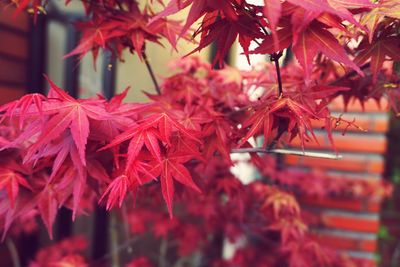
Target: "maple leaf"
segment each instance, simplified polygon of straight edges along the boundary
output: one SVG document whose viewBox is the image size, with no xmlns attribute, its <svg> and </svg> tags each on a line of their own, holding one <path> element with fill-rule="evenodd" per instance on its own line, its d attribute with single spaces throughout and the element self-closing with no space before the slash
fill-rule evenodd
<svg viewBox="0 0 400 267">
<path fill-rule="evenodd" d="M 289 27 L 285 27 L 275 32 L 275 37 L 271 35 L 265 36 L 263 39 L 262 43 L 256 48 L 252 51 L 248 52 L 251 54 L 272 54 L 287 48 L 292 44 L 292 29 Z M 277 48 L 275 43 L 274 38 L 277 39 L 278 43 L 278 47 Z"/>
<path fill-rule="evenodd" d="M 364 75 L 360 68 L 348 58 L 344 49 L 338 42 L 334 36 L 328 31 L 320 27 L 315 23 L 313 23 L 303 32 L 299 36 L 298 40 L 293 46 L 293 51 L 297 59 L 303 68 L 307 79 L 310 77 L 312 71 L 313 61 L 318 52 L 322 52 L 326 56 L 331 59 L 336 61 L 341 62 L 353 69 L 362 76 Z"/>
<path fill-rule="evenodd" d="M 326 12 L 337 16 L 354 24 L 359 27 L 364 28 L 358 21 L 354 19 L 353 14 L 349 11 L 352 9 L 365 8 L 370 9 L 378 6 L 372 3 L 368 0 L 351 0 L 347 1 L 335 0 L 306 0 L 304 1 L 288 0 L 291 4 L 299 6 L 309 11 L 314 12 Z"/>
<path fill-rule="evenodd" d="M 69 185 L 73 185 L 72 196 L 73 194 L 73 215 L 74 219 L 78 209 L 81 198 L 86 185 L 87 172 L 86 168 L 86 148 L 89 136 L 90 130 L 89 120 L 106 120 L 111 118 L 104 108 L 103 100 L 94 99 L 84 100 L 77 100 L 73 98 L 66 93 L 49 80 L 50 86 L 48 97 L 45 101 L 41 98 L 32 97 L 26 99 L 37 99 L 41 101 L 28 101 L 29 107 L 20 106 L 18 102 L 8 106 L 5 113 L 11 116 L 17 116 L 20 118 L 26 116 L 33 120 L 9 146 L 16 146 L 21 142 L 26 142 L 25 138 L 31 141 L 25 149 L 24 154 L 24 164 L 31 163 L 36 164 L 47 157 L 51 157 L 54 161 L 52 162 L 53 168 L 49 181 L 61 173 L 61 167 L 69 166 L 71 170 L 69 176 L 65 175 L 65 181 L 74 181 Z M 52 225 L 53 219 L 47 216 L 46 220 L 48 229 Z"/>
<path fill-rule="evenodd" d="M 20 185 L 28 189 L 32 190 L 27 180 L 21 175 L 14 171 L 10 169 L 0 167 L 0 190 L 4 189 L 5 188 L 7 192 L 9 200 L 10 200 L 11 208 L 15 207 L 14 206 L 15 201 L 18 195 Z"/>
<path fill-rule="evenodd" d="M 360 22 L 363 25 L 369 30 L 368 34 L 369 42 L 371 43 L 375 35 L 376 30 L 378 26 L 381 22 L 385 20 L 385 16 L 390 17 L 396 19 L 400 19 L 400 8 L 398 2 L 395 0 L 382 0 L 384 1 L 379 1 L 379 5 L 368 12 L 362 15 Z"/>
<path fill-rule="evenodd" d="M 272 33 L 274 48 L 276 51 L 280 50 L 280 43 L 278 35 L 276 30 L 279 20 L 281 16 L 282 9 L 281 0 L 264 0 L 264 13 L 269 22 Z"/>
<path fill-rule="evenodd" d="M 148 27 L 151 32 L 153 32 L 157 33 L 166 38 L 173 48 L 177 51 L 177 40 L 180 35 L 181 35 L 182 31 L 182 27 L 179 21 L 170 20 L 164 19 L 166 18 L 163 18 L 155 20 L 148 24 Z M 190 41 L 192 39 L 188 36 L 184 36 L 186 40 Z"/>
<path fill-rule="evenodd" d="M 49 202 L 53 197 L 55 199 L 51 200 L 59 203 L 57 207 L 58 208 L 65 205 L 72 210 L 72 220 L 74 220 L 79 211 L 82 211 L 82 199 L 87 183 L 87 172 L 79 160 L 73 160 L 77 158 L 77 153 L 75 152 L 63 165 L 61 169 L 54 175 L 47 177 L 42 190 L 39 194 L 39 201 L 42 201 L 42 198 L 48 199 L 46 202 L 42 203 L 45 212 L 41 212 L 41 215 L 44 221 L 48 223 L 47 225 L 49 232 L 53 221 L 52 215 L 57 213 L 57 209 L 52 207 L 53 204 Z M 71 204 L 66 203 L 67 199 L 71 199 Z M 52 210 L 48 209 L 52 208 Z"/>
<path fill-rule="evenodd" d="M 200 132 L 202 128 L 202 124 L 203 125 L 212 121 L 212 118 L 210 118 L 210 114 L 204 110 L 200 107 L 190 106 L 185 106 L 184 110 L 182 111 L 178 110 L 174 110 L 173 113 L 180 123 L 181 124 L 187 129 L 189 129 Z"/>
<path fill-rule="evenodd" d="M 135 124 L 135 118 L 138 113 L 144 112 L 148 109 L 152 107 L 153 103 L 122 103 L 128 92 L 129 88 L 128 86 L 122 93 L 116 95 L 107 102 L 105 102 L 105 109 L 109 116 L 109 119 L 105 120 L 94 120 L 90 121 L 90 125 L 91 129 L 89 139 L 99 141 L 105 141 L 109 142 L 113 140 L 116 136 L 130 127 Z"/>
<path fill-rule="evenodd" d="M 279 219 L 278 220 L 288 213 L 291 214 L 298 216 L 300 213 L 300 209 L 299 205 L 293 195 L 278 191 L 277 191 L 268 196 L 268 197 L 263 204 L 262 208 L 265 209 L 271 209 L 275 219 Z"/>
<path fill-rule="evenodd" d="M 152 163 L 153 168 L 149 171 L 156 177 L 160 177 L 161 188 L 163 197 L 167 205 L 171 219 L 173 215 L 172 209 L 174 194 L 174 180 L 175 180 L 184 185 L 191 188 L 196 191 L 200 193 L 201 191 L 194 182 L 187 168 L 183 164 L 189 160 L 194 156 L 188 155 L 177 154 L 173 151 L 168 151 L 167 154 L 163 155 L 162 160 Z"/>
<path fill-rule="evenodd" d="M 83 236 L 75 236 L 63 239 L 50 245 L 40 249 L 36 254 L 34 259 L 30 262 L 29 267 L 51 266 L 58 267 L 84 267 L 88 265 L 83 256 L 84 252 L 88 246 L 88 242 Z"/>
<path fill-rule="evenodd" d="M 131 5 L 131 10 L 128 12 L 123 12 L 117 16 L 111 16 L 109 21 L 116 21 L 116 28 L 112 31 L 121 32 L 120 37 L 124 37 L 128 38 L 131 42 L 132 47 L 136 52 L 140 59 L 142 59 L 142 54 L 144 46 L 146 40 L 161 44 L 158 41 L 159 38 L 153 30 L 149 27 L 148 22 L 148 16 L 145 9 L 144 13 L 140 11 L 138 5 Z M 170 31 L 172 26 L 170 25 Z"/>
<path fill-rule="evenodd" d="M 316 140 L 311 124 L 311 119 L 320 119 L 320 116 L 309 107 L 301 104 L 288 97 L 284 97 L 279 99 L 269 99 L 255 109 L 255 112 L 243 124 L 242 128 L 246 129 L 250 127 L 248 131 L 238 144 L 239 147 L 246 143 L 251 136 L 256 136 L 261 130 L 264 135 L 264 147 L 265 147 L 272 133 L 275 121 L 278 121 L 279 116 L 288 117 L 289 121 L 285 129 L 289 132 L 292 132 L 292 136 L 298 134 L 302 144 L 303 150 L 304 148 L 305 140 L 308 139 L 308 131 L 312 136 L 314 140 Z"/>
<path fill-rule="evenodd" d="M 207 13 L 220 13 L 222 17 L 227 17 L 228 19 L 233 21 L 237 19 L 237 15 L 235 10 L 233 6 L 233 3 L 239 4 L 241 2 L 237 0 L 222 0 L 218 1 L 202 0 L 187 0 L 183 1 L 179 0 L 171 0 L 163 11 L 156 15 L 150 22 L 152 22 L 161 18 L 174 14 L 187 7 L 191 4 L 191 7 L 188 15 L 185 24 L 182 29 L 182 33 L 186 32 L 190 27 L 193 24 L 200 18 Z"/>
<path fill-rule="evenodd" d="M 40 150 L 45 150 L 47 144 L 56 139 L 64 132 L 69 129 L 73 140 L 78 152 L 80 160 L 85 167 L 86 163 L 86 155 L 85 157 L 86 146 L 90 130 L 89 127 L 89 118 L 97 120 L 105 120 L 109 117 L 105 110 L 99 105 L 103 101 L 93 101 L 95 100 L 84 101 L 76 100 L 67 94 L 50 80 L 49 81 L 51 89 L 49 96 L 56 95 L 62 101 L 59 105 L 58 113 L 53 116 L 49 119 L 41 130 L 40 134 L 37 140 L 29 149 L 24 161 L 28 162 L 32 160 L 36 152 Z"/>
<path fill-rule="evenodd" d="M 51 240 L 52 238 L 53 240 L 53 225 L 55 221 L 59 204 L 59 203 L 56 197 L 57 193 L 51 189 L 47 188 L 41 192 L 40 196 L 38 199 L 38 209 L 41 217 L 48 231 Z"/>
<path fill-rule="evenodd" d="M 189 76 L 185 74 L 177 74 L 165 80 L 161 86 L 162 90 L 165 95 L 168 95 L 177 102 L 183 100 L 190 105 L 194 101 L 201 98 L 202 92 L 206 86 L 204 82 L 200 81 L 194 77 Z"/>
<path fill-rule="evenodd" d="M 376 82 L 378 74 L 382 67 L 384 62 L 389 58 L 394 61 L 400 61 L 400 42 L 397 36 L 391 36 L 386 34 L 382 34 L 381 36 L 374 38 L 372 43 L 369 43 L 366 38 L 360 44 L 357 49 L 359 53 L 354 60 L 356 64 L 360 65 L 364 63 L 370 58 L 370 64 L 371 70 L 373 74 L 373 81 Z"/>
<path fill-rule="evenodd" d="M 204 22 L 201 27 L 195 34 L 201 34 L 201 39 L 198 47 L 189 53 L 190 54 L 199 51 L 214 42 L 216 42 L 217 52 L 214 59 L 214 64 L 218 62 L 221 67 L 225 56 L 236 39 L 239 37 L 239 42 L 243 50 L 245 55 L 247 55 L 249 61 L 248 53 L 251 41 L 256 38 L 261 38 L 265 35 L 260 30 L 259 26 L 255 27 L 255 19 L 246 15 L 239 15 L 236 20 L 232 21 L 227 18 L 222 18 L 218 19 L 215 14 L 213 19 L 207 17 L 208 21 Z M 215 22 L 209 22 L 213 20 Z"/>
<path fill-rule="evenodd" d="M 114 203 L 118 203 L 119 207 L 121 207 L 126 194 L 128 190 L 131 186 L 131 182 L 127 175 L 120 175 L 113 180 L 101 197 L 99 201 L 100 204 L 107 195 L 108 195 L 108 197 L 106 205 L 106 209 L 109 210 L 116 204 Z"/>
<path fill-rule="evenodd" d="M 17 113 L 21 115 L 18 117 L 19 121 L 19 127 L 22 128 L 22 125 L 25 119 L 25 116 L 28 112 L 32 105 L 35 105 L 40 114 L 43 114 L 43 102 L 46 101 L 46 97 L 40 94 L 28 94 L 15 101 L 10 102 L 0 107 L 0 114 L 4 112 L 4 114 L 2 114 L 0 119 L 0 123 L 5 119 L 8 117 L 12 118 L 14 114 L 15 113 Z"/>
<path fill-rule="evenodd" d="M 101 16 L 94 16 L 90 21 L 76 24 L 83 33 L 81 40 L 77 47 L 64 56 L 69 57 L 75 55 L 79 55 L 80 60 L 89 51 L 93 51 L 93 58 L 95 63 L 100 48 L 109 50 L 116 54 L 121 55 L 122 48 L 129 47 L 131 52 L 135 51 L 141 60 L 144 46 L 146 40 L 160 44 L 158 40 L 160 38 L 157 34 L 162 33 L 174 44 L 172 40 L 174 31 L 177 31 L 178 23 L 168 22 L 163 22 L 164 26 L 168 26 L 168 29 L 157 28 L 151 28 L 147 25 L 149 16 L 145 9 L 142 13 L 136 3 L 131 3 L 128 11 L 118 11 L 116 16 L 114 12 L 109 12 L 105 11 Z M 161 32 L 154 32 L 156 29 Z"/>
<path fill-rule="evenodd" d="M 70 57 L 75 55 L 79 56 L 80 60 L 90 51 L 92 51 L 93 61 L 95 64 L 98 54 L 100 48 L 106 48 L 107 40 L 115 36 L 109 36 L 103 28 L 103 22 L 105 22 L 105 17 L 101 16 L 96 16 L 91 20 L 87 22 L 76 23 L 76 27 L 82 31 L 82 36 L 78 45 L 71 51 L 64 56 L 64 58 Z"/>
<path fill-rule="evenodd" d="M 173 130 L 178 131 L 190 139 L 200 142 L 197 138 L 193 136 L 190 132 L 170 115 L 164 112 L 163 113 L 155 114 L 149 116 L 140 121 L 138 121 L 136 125 L 130 128 L 116 137 L 111 143 L 100 149 L 101 151 L 115 146 L 121 144 L 121 143 L 130 139 L 128 150 L 128 157 L 127 172 L 131 161 L 132 162 L 137 157 L 144 144 L 156 159 L 160 159 L 160 148 L 157 140 L 163 141 L 169 144 Z"/>
<path fill-rule="evenodd" d="M 117 202 L 120 208 L 121 206 L 126 194 L 129 192 L 133 191 L 135 195 L 135 190 L 141 185 L 149 182 L 156 179 L 150 171 L 151 165 L 142 161 L 143 160 L 136 159 L 129 163 L 125 163 L 127 167 L 123 173 L 114 178 L 100 198 L 98 202 L 101 203 L 107 196 L 106 209 L 110 210 Z"/>
<path fill-rule="evenodd" d="M 231 163 L 230 154 L 230 141 L 229 137 L 231 136 L 232 128 L 228 123 L 221 118 L 216 115 L 213 122 L 209 124 L 205 125 L 203 130 L 206 141 L 204 144 L 204 158 L 211 158 L 217 150 L 226 159 Z"/>
<path fill-rule="evenodd" d="M 1 224 L 2 236 L 1 241 L 5 241 L 4 240 L 13 222 L 17 219 L 22 217 L 22 216 L 27 214 L 33 210 L 36 204 L 32 199 L 31 195 L 24 195 L 18 196 L 17 200 L 15 204 L 14 208 L 10 208 L 11 204 L 7 196 L 2 194 L 0 197 L 0 214 L 2 219 Z"/>
</svg>

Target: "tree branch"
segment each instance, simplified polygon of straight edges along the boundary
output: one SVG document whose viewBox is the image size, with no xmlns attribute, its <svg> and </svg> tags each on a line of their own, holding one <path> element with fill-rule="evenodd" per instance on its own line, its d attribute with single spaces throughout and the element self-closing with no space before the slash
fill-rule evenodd
<svg viewBox="0 0 400 267">
<path fill-rule="evenodd" d="M 128 213 L 125 201 L 122 206 L 122 210 L 123 226 L 125 234 L 125 240 L 127 240 L 131 239 L 130 229 L 129 228 Z M 133 248 L 132 246 L 128 246 L 127 248 L 127 252 L 130 254 L 134 253 L 133 252 Z"/>
<path fill-rule="evenodd" d="M 119 255 L 118 240 L 118 235 L 117 220 L 116 215 L 117 214 L 113 213 L 111 215 L 111 223 L 109 231 L 110 236 L 111 250 L 111 258 L 112 266 L 115 267 L 121 267 Z"/>
<path fill-rule="evenodd" d="M 166 267 L 167 265 L 167 257 L 168 243 L 168 239 L 166 238 L 162 238 L 160 243 L 159 256 L 158 266 L 161 267 Z"/>
<path fill-rule="evenodd" d="M 21 267 L 21 263 L 19 257 L 18 251 L 15 244 L 12 239 L 8 238 L 6 241 L 6 245 L 8 249 L 13 263 L 13 267 Z"/>
<path fill-rule="evenodd" d="M 97 266 L 102 262 L 109 258 L 112 258 L 113 254 L 118 253 L 123 250 L 128 248 L 133 245 L 141 239 L 137 236 L 135 236 L 131 238 L 113 248 L 112 248 L 110 252 L 95 260 L 90 263 L 89 266 Z"/>
<path fill-rule="evenodd" d="M 240 148 L 236 149 L 232 149 L 230 153 L 266 153 L 264 154 L 271 153 L 287 155 L 292 155 L 303 156 L 319 158 L 330 159 L 341 159 L 342 157 L 341 155 L 324 153 L 320 152 L 315 152 L 307 151 L 292 149 L 274 149 L 254 148 Z"/>
<path fill-rule="evenodd" d="M 152 67 L 144 50 L 142 52 L 142 56 L 145 63 L 148 71 L 151 77 L 152 81 L 154 85 L 158 95 L 161 95 L 161 92 L 160 87 L 157 81 Z"/>
</svg>

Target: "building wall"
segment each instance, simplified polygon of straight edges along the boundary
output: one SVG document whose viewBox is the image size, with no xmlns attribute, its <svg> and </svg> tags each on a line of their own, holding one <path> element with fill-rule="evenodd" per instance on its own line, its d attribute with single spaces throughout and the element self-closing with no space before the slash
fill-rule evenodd
<svg viewBox="0 0 400 267">
<path fill-rule="evenodd" d="M 29 66 L 29 32 L 30 22 L 29 18 L 26 14 L 22 14 L 14 19 L 13 15 L 14 9 L 5 5 L 0 3 L 0 8 L 2 12 L 0 16 L 0 97 L 0 104 L 2 104 L 17 99 L 25 93 L 27 89 Z"/>
</svg>

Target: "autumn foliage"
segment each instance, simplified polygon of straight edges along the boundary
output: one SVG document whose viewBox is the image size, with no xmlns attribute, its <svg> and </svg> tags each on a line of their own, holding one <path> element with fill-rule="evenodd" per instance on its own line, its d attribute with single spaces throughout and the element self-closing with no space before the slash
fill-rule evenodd
<svg viewBox="0 0 400 267">
<path fill-rule="evenodd" d="M 176 50 L 178 42 L 196 42 L 196 47 L 190 54 L 214 44 L 217 54 L 211 64 L 187 56 L 170 64 L 175 73 L 155 85 L 159 91 L 156 95 L 148 94 L 148 103 L 124 103 L 128 89 L 108 100 L 100 95 L 87 99 L 75 99 L 47 78 L 50 88 L 47 95 L 30 94 L 0 107 L 0 224 L 3 238 L 32 230 L 36 217 L 41 218 L 51 237 L 58 210 L 63 207 L 73 210 L 73 218 L 92 212 L 97 204 L 110 211 L 113 207 L 123 207 L 120 218 L 127 226 L 127 236 L 166 245 L 167 256 L 136 255 L 127 266 L 316 266 L 363 266 L 320 246 L 308 237 L 308 229 L 294 196 L 284 189 L 294 188 L 298 194 L 349 196 L 385 194 L 385 188 L 379 191 L 359 183 L 355 191 L 349 181 L 332 178 L 322 174 L 312 175 L 277 167 L 272 157 L 251 152 L 250 163 L 258 167 L 264 178 L 245 185 L 228 170 L 236 163 L 231 160 L 231 152 L 255 148 L 267 150 L 285 145 L 297 136 L 306 150 L 308 141 L 314 139 L 313 122 L 321 121 L 336 153 L 332 132 L 339 121 L 357 129 L 356 123 L 331 116 L 329 105 L 333 98 L 342 96 L 346 104 L 353 100 L 363 103 L 372 97 L 378 102 L 386 96 L 394 112 L 398 112 L 399 80 L 394 61 L 400 61 L 400 6 L 397 0 L 372 1 L 368 0 L 295 0 L 264 0 L 263 5 L 253 5 L 244 0 L 172 0 L 165 3 L 161 1 L 89 0 L 83 2 L 88 19 L 76 24 L 82 35 L 79 45 L 66 56 L 93 54 L 94 61 L 100 51 L 108 50 L 119 59 L 126 48 L 146 62 L 146 42 L 160 43 L 163 38 Z M 86 247 L 80 238 L 46 248 L 51 257 L 43 257 L 41 250 L 30 266 L 86 266 L 91 262 L 78 254 Z M 270 55 L 271 62 L 246 72 L 224 65 L 224 59 L 237 39 L 250 64 L 253 54 Z M 35 17 L 46 8 L 46 0 L 21 0 L 13 2 L 21 13 L 26 7 L 33 8 Z M 221 257 L 225 242 L 235 243 L 237 247 L 231 258 Z M 170 16 L 185 9 L 190 10 L 185 21 L 171 20 Z"/>
</svg>

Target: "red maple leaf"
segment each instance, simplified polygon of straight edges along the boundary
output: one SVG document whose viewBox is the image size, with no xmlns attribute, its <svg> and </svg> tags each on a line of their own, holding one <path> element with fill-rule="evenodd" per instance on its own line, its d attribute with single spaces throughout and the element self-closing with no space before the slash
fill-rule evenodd
<svg viewBox="0 0 400 267">
<path fill-rule="evenodd" d="M 243 123 L 243 129 L 250 127 L 248 131 L 238 145 L 241 146 L 250 138 L 257 135 L 261 130 L 264 135 L 264 147 L 267 144 L 273 129 L 275 121 L 279 121 L 280 116 L 288 118 L 289 120 L 285 130 L 292 133 L 292 137 L 298 134 L 301 140 L 303 149 L 304 147 L 305 141 L 309 139 L 308 134 L 309 132 L 316 141 L 311 124 L 311 119 L 320 119 L 319 115 L 307 106 L 301 104 L 287 97 L 283 97 L 278 99 L 270 99 L 256 108 L 252 116 Z"/>
<path fill-rule="evenodd" d="M 167 205 L 171 219 L 173 215 L 172 209 L 174 194 L 174 180 L 175 180 L 184 185 L 193 189 L 198 192 L 202 192 L 201 191 L 194 182 L 191 175 L 189 171 L 183 164 L 189 161 L 193 157 L 192 155 L 182 154 L 176 151 L 172 150 L 164 154 L 161 161 L 153 162 L 151 165 L 153 166 L 150 172 L 156 177 L 160 177 L 161 188 L 163 197 Z"/>
<path fill-rule="evenodd" d="M 364 63 L 370 58 L 370 64 L 371 70 L 373 74 L 373 81 L 376 82 L 378 74 L 382 67 L 384 62 L 388 59 L 395 61 L 400 61 L 400 42 L 399 37 L 392 34 L 389 30 L 378 37 L 376 37 L 370 42 L 365 38 L 360 44 L 357 49 L 359 53 L 354 60 L 356 64 L 360 65 Z"/>
<path fill-rule="evenodd" d="M 364 75 L 360 68 L 354 63 L 349 59 L 344 49 L 338 42 L 334 36 L 327 30 L 321 27 L 315 23 L 311 23 L 299 36 L 296 43 L 293 44 L 293 51 L 297 59 L 303 68 L 307 79 L 309 78 L 312 72 L 313 62 L 314 57 L 316 56 L 318 52 L 322 52 L 324 55 L 333 60 L 343 63 L 356 71 L 362 76 Z"/>
<path fill-rule="evenodd" d="M 15 170 L 8 168 L 7 169 L 7 165 L 5 166 L 0 167 L 0 190 L 1 190 L 5 189 L 7 193 L 10 203 L 11 209 L 12 207 L 13 209 L 16 198 L 17 198 L 20 186 L 22 186 L 28 189 L 32 190 L 31 187 L 26 179 L 19 173 Z"/>
<path fill-rule="evenodd" d="M 89 123 L 89 119 L 100 120 L 105 120 L 110 117 L 102 106 L 103 101 L 99 100 L 76 100 L 70 96 L 57 86 L 49 79 L 51 90 L 48 97 L 55 101 L 48 103 L 49 107 L 55 106 L 54 113 L 55 113 L 46 123 L 40 131 L 40 134 L 35 143 L 30 146 L 27 155 L 24 157 L 26 162 L 32 161 L 36 153 L 45 153 L 48 144 L 49 144 L 68 129 L 78 151 L 79 159 L 84 167 L 86 164 L 86 146 L 90 130 Z"/>
<path fill-rule="evenodd" d="M 155 158 L 160 159 L 160 150 L 159 141 L 170 144 L 172 133 L 178 131 L 183 135 L 193 140 L 200 141 L 195 137 L 183 126 L 174 118 L 166 112 L 161 113 L 151 115 L 137 122 L 137 124 L 119 135 L 109 144 L 101 149 L 102 150 L 110 148 L 120 144 L 125 141 L 130 140 L 128 151 L 128 163 L 126 167 L 128 172 L 129 167 L 129 163 L 133 161 L 138 155 L 144 144 L 148 150 Z"/>
<path fill-rule="evenodd" d="M 191 4 L 191 7 L 185 24 L 182 30 L 182 33 L 186 32 L 196 21 L 204 15 L 210 13 L 219 13 L 222 17 L 226 17 L 230 20 L 237 20 L 237 14 L 235 10 L 234 5 L 239 5 L 243 1 L 237 0 L 222 0 L 218 1 L 202 0 L 171 0 L 163 11 L 156 15 L 152 20 L 153 21 L 174 14 L 187 7 Z"/>
<path fill-rule="evenodd" d="M 224 59 L 235 40 L 239 37 L 239 42 L 243 50 L 245 55 L 249 55 L 249 47 L 252 40 L 256 38 L 261 38 L 265 35 L 261 31 L 257 23 L 255 18 L 247 15 L 239 15 L 236 20 L 231 20 L 227 18 L 219 18 L 217 12 L 204 18 L 202 26 L 195 34 L 201 34 L 201 39 L 197 48 L 190 53 L 191 54 L 201 50 L 215 41 L 217 48 L 217 52 L 214 59 L 214 64 L 217 63 L 223 65 Z"/>
</svg>

